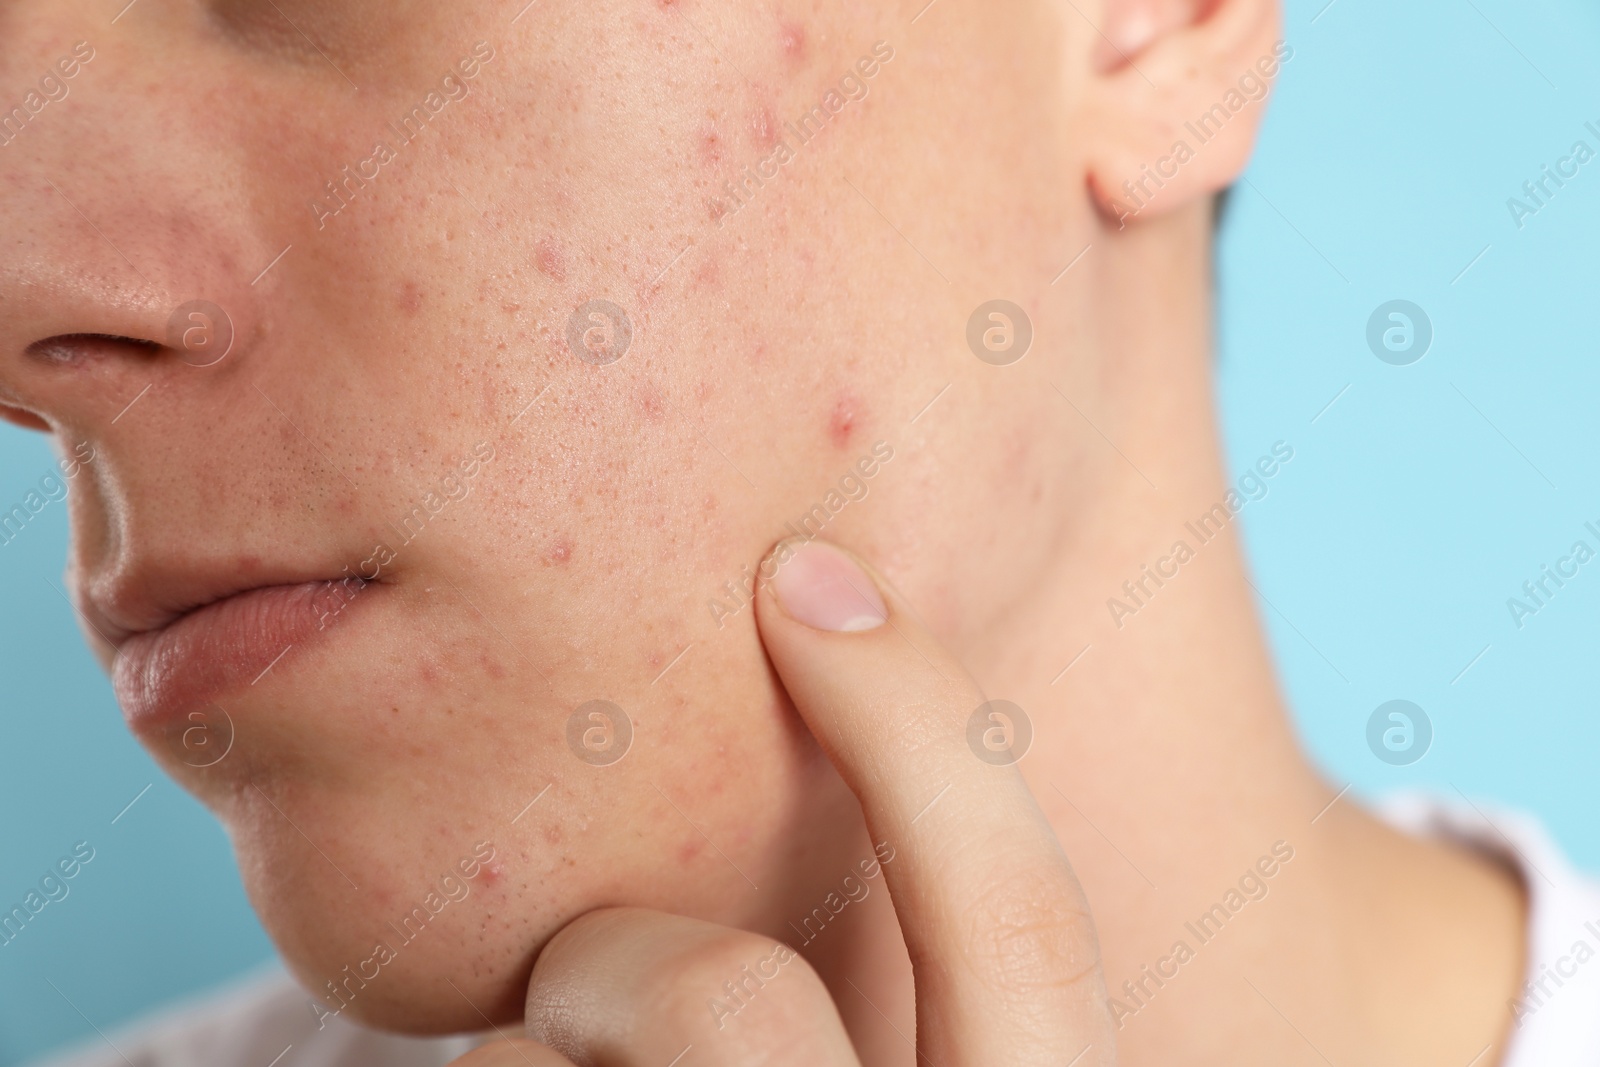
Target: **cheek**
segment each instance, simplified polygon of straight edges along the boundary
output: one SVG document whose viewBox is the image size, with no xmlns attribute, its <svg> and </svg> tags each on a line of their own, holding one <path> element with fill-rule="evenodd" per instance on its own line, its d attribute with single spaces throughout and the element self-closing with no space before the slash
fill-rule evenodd
<svg viewBox="0 0 1600 1067">
<path fill-rule="evenodd" d="M 828 415 L 825 434 L 826 441 L 836 450 L 846 449 L 852 441 L 858 425 L 861 420 L 862 403 L 858 397 L 849 391 L 839 395 Z"/>
</svg>

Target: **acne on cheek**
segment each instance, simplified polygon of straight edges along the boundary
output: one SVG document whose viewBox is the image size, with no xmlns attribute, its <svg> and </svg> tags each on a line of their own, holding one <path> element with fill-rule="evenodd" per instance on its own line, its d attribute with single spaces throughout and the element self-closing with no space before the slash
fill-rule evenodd
<svg viewBox="0 0 1600 1067">
<path fill-rule="evenodd" d="M 781 48 L 786 58 L 796 63 L 803 62 L 806 54 L 807 36 L 804 26 L 799 23 L 781 23 L 779 36 Z"/>
<path fill-rule="evenodd" d="M 826 429 L 827 437 L 835 449 L 844 449 L 851 441 L 855 429 L 860 419 L 859 415 L 861 408 L 859 400 L 851 393 L 844 393 L 839 396 L 828 417 Z"/>
<path fill-rule="evenodd" d="M 535 264 L 540 272 L 558 282 L 566 281 L 566 258 L 562 247 L 555 239 L 547 237 L 540 240 L 536 243 Z"/>
<path fill-rule="evenodd" d="M 714 287 L 720 279 L 720 270 L 717 260 L 709 257 L 696 271 L 694 277 L 696 287 L 701 289 Z"/>
<path fill-rule="evenodd" d="M 723 157 L 721 137 L 713 121 L 709 120 L 702 126 L 699 137 L 699 152 L 702 165 L 709 167 L 715 167 L 721 163 Z"/>
<path fill-rule="evenodd" d="M 763 152 L 769 151 L 776 146 L 778 139 L 778 123 L 772 105 L 764 103 L 758 107 L 751 117 L 751 130 L 753 139 L 757 149 Z"/>
<path fill-rule="evenodd" d="M 664 413 L 664 404 L 661 394 L 652 386 L 646 386 L 642 388 L 638 396 L 637 407 L 642 418 L 646 421 L 652 423 L 659 423 L 663 421 Z"/>
<path fill-rule="evenodd" d="M 543 557 L 542 561 L 545 566 L 564 565 L 570 560 L 573 550 L 571 542 L 566 536 L 558 537 Z"/>
<path fill-rule="evenodd" d="M 398 307 L 409 316 L 415 316 L 421 308 L 423 300 L 421 289 L 414 280 L 407 279 L 402 283 L 397 300 Z"/>
</svg>

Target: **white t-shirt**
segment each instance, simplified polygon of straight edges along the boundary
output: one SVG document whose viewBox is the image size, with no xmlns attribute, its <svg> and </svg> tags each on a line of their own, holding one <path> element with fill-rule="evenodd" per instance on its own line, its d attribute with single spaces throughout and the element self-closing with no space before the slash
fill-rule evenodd
<svg viewBox="0 0 1600 1067">
<path fill-rule="evenodd" d="M 1399 828 L 1417 835 L 1451 839 L 1501 859 L 1519 873 L 1526 887 L 1529 908 L 1528 961 L 1520 1004 L 1506 1006 L 1515 1021 L 1502 1067 L 1593 1067 L 1600 1064 L 1600 881 L 1573 868 L 1536 820 L 1523 814 L 1417 794 L 1388 798 L 1375 812 Z"/>
<path fill-rule="evenodd" d="M 1516 1019 L 1507 1055 L 1499 1067 L 1595 1067 L 1600 1064 L 1600 883 L 1574 870 L 1535 820 L 1518 814 L 1416 795 L 1390 798 L 1376 812 L 1399 828 L 1418 835 L 1449 838 L 1501 859 L 1522 875 L 1529 894 L 1528 972 L 1521 1005 L 1507 1009 Z M 280 967 L 273 969 L 106 1039 L 98 1039 L 39 1067 L 297 1067 L 440 1067 L 496 1035 L 417 1039 L 379 1033 L 331 1016 L 320 1031 L 308 997 Z"/>
</svg>

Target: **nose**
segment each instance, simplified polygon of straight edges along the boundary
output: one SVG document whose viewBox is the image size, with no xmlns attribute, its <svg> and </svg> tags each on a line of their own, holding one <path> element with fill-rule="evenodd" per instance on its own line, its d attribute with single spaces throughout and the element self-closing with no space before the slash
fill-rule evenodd
<svg viewBox="0 0 1600 1067">
<path fill-rule="evenodd" d="M 151 38 L 182 29 L 169 19 L 107 23 L 103 12 L 55 2 L 17 4 L 27 12 L 0 12 L 0 84 L 25 86 L 0 97 L 0 413 L 21 424 L 90 440 L 109 434 L 136 397 L 208 388 L 261 332 L 251 261 L 269 259 L 265 244 L 239 228 L 240 211 L 225 204 L 236 167 L 206 143 L 207 124 L 193 116 L 199 105 L 179 74 L 169 80 L 149 75 L 172 44 Z"/>
</svg>

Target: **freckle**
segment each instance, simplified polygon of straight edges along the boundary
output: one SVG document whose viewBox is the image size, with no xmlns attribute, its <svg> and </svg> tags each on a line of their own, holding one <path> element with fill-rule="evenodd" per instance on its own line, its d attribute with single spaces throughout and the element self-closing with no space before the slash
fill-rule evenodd
<svg viewBox="0 0 1600 1067">
<path fill-rule="evenodd" d="M 570 560 L 572 552 L 571 542 L 564 536 L 558 538 L 544 556 L 544 562 L 546 566 L 559 565 L 565 564 Z"/>
<path fill-rule="evenodd" d="M 537 268 L 546 275 L 559 282 L 566 279 L 565 257 L 559 244 L 553 238 L 542 238 L 536 244 L 536 253 L 535 260 Z"/>
<path fill-rule="evenodd" d="M 786 56 L 797 61 L 804 59 L 806 48 L 806 34 L 803 26 L 793 23 L 786 23 L 781 27 L 780 34 L 781 45 Z"/>
<path fill-rule="evenodd" d="M 422 295 L 420 289 L 415 281 L 407 280 L 402 284 L 398 300 L 399 307 L 408 315 L 414 315 L 420 310 L 422 302 Z"/>
<path fill-rule="evenodd" d="M 834 407 L 829 419 L 828 430 L 830 438 L 836 448 L 842 448 L 848 444 L 857 421 L 857 404 L 851 396 L 845 395 L 840 398 Z"/>
</svg>

